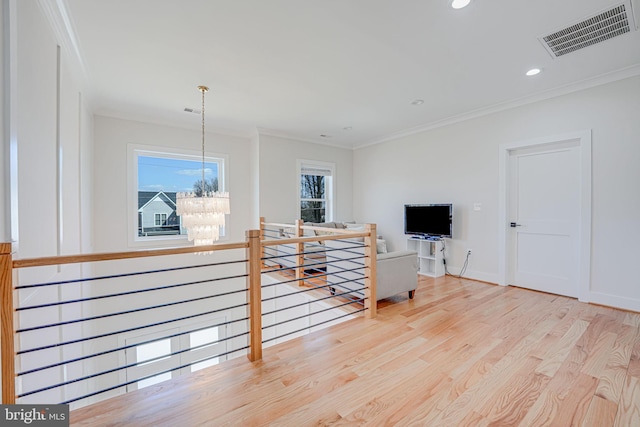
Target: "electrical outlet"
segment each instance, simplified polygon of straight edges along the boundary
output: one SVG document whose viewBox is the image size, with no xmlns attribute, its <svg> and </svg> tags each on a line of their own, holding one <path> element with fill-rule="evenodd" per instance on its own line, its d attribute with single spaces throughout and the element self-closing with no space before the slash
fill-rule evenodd
<svg viewBox="0 0 640 427">
<path fill-rule="evenodd" d="M 467 248 L 467 256 L 471 255 L 472 251 L 472 250 L 471 248 Z"/>
</svg>

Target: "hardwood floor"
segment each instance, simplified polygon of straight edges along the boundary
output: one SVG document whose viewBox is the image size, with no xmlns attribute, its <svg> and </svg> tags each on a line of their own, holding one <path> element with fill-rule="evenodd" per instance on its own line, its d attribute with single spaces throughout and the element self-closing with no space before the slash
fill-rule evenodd
<svg viewBox="0 0 640 427">
<path fill-rule="evenodd" d="M 227 425 L 256 426 L 354 425 L 445 426 L 640 426 L 640 314 L 580 303 L 573 299 L 525 290 L 448 277 L 437 279 L 422 278 L 413 301 L 405 295 L 379 302 L 378 318 L 370 320 L 359 318 L 264 350 L 264 360 L 251 364 L 244 357 L 171 381 L 71 412 L 71 424 L 79 426 L 204 426 Z"/>
</svg>

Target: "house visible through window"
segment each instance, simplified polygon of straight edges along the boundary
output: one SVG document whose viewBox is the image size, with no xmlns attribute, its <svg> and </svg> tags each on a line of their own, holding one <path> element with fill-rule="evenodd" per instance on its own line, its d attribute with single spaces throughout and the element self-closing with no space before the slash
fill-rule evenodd
<svg viewBox="0 0 640 427">
<path fill-rule="evenodd" d="M 299 161 L 300 178 L 299 193 L 300 218 L 306 222 L 310 222 L 319 223 L 331 221 L 333 217 L 333 187 L 334 165 L 325 163 L 308 161 Z"/>
<path fill-rule="evenodd" d="M 186 235 L 186 229 L 182 227 L 181 220 L 176 214 L 176 196 L 178 192 L 194 192 L 198 195 L 202 194 L 203 185 L 202 178 L 202 159 L 194 155 L 190 155 L 134 150 L 137 170 L 136 183 L 137 200 L 136 213 L 137 225 L 136 238 L 140 239 L 152 237 L 157 238 L 161 237 L 168 238 L 175 236 Z M 204 192 L 224 191 L 224 160 L 220 158 L 214 158 L 206 157 L 204 168 Z M 225 230 L 220 230 L 223 235 Z"/>
</svg>

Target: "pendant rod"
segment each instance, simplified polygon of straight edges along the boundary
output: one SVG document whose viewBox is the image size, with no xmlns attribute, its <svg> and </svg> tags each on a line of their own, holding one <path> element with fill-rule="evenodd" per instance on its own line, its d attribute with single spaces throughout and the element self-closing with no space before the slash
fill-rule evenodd
<svg viewBox="0 0 640 427">
<path fill-rule="evenodd" d="M 198 86 L 198 88 L 202 94 L 202 110 L 201 108 L 202 114 L 202 170 L 201 168 L 202 176 L 202 197 L 205 197 L 205 137 L 205 93 L 210 89 L 205 86 Z"/>
</svg>

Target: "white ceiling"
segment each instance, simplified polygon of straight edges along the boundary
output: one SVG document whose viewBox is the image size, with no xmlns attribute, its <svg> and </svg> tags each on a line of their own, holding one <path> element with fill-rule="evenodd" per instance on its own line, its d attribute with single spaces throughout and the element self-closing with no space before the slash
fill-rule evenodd
<svg viewBox="0 0 640 427">
<path fill-rule="evenodd" d="M 248 135 L 258 130 L 277 135 L 347 147 L 357 147 L 381 141 L 397 135 L 640 73 L 640 31 L 635 31 L 553 60 L 537 39 L 621 2 L 616 0 L 475 0 L 465 9 L 453 10 L 448 0 L 63 0 L 56 3 L 68 13 L 72 36 L 85 70 L 91 104 L 97 114 L 197 127 L 200 116 L 182 111 L 186 107 L 200 108 L 199 84 L 211 87 L 206 99 L 207 129 L 217 128 Z M 544 70 L 536 77 L 525 77 L 525 72 L 535 66 Z M 632 0 L 637 22 L 640 0 Z M 411 105 L 415 99 L 424 99 L 424 105 Z"/>
</svg>

